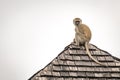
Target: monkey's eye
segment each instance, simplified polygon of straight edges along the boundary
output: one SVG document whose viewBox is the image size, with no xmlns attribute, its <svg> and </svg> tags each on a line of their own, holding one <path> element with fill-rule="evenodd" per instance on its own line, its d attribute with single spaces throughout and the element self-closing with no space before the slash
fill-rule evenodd
<svg viewBox="0 0 120 80">
<path fill-rule="evenodd" d="M 81 21 L 75 21 L 75 23 L 77 26 L 80 22 Z"/>
</svg>

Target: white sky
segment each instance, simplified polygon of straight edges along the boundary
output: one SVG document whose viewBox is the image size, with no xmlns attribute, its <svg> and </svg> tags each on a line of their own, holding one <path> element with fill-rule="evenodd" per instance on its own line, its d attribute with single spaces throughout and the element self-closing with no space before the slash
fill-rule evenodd
<svg viewBox="0 0 120 80">
<path fill-rule="evenodd" d="M 92 32 L 92 38 L 90 43 L 91 43 L 119 58 L 120 58 L 120 25 L 120 0 L 0 0 L 0 80 L 26 80 L 32 76 L 36 72 L 44 67 L 60 53 L 64 48 L 66 46 L 72 42 L 75 34 L 74 29 L 75 28 L 72 22 L 73 18 L 78 17 L 80 17 L 83 21 L 83 23 L 87 24 L 90 28 Z"/>
</svg>

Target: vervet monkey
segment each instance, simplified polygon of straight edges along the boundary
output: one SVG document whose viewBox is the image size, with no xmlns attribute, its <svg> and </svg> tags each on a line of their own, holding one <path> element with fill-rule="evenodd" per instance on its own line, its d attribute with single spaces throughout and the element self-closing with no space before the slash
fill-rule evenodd
<svg viewBox="0 0 120 80">
<path fill-rule="evenodd" d="M 82 20 L 80 18 L 76 18 L 73 20 L 73 24 L 75 25 L 75 33 L 76 31 L 75 36 L 75 42 L 77 46 L 85 46 L 86 50 L 86 52 L 91 59 L 97 63 L 101 65 L 106 65 L 104 64 L 103 64 L 94 58 L 93 57 L 90 52 L 88 46 L 90 40 L 92 35 L 90 30 L 88 26 L 84 24 L 82 24 Z"/>
</svg>

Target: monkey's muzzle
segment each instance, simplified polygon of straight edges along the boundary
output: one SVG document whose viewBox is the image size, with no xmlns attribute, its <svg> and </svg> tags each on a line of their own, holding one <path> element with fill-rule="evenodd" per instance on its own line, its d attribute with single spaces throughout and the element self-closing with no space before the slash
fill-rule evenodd
<svg viewBox="0 0 120 80">
<path fill-rule="evenodd" d="M 79 25 L 80 23 L 80 21 L 75 21 L 75 25 Z"/>
</svg>

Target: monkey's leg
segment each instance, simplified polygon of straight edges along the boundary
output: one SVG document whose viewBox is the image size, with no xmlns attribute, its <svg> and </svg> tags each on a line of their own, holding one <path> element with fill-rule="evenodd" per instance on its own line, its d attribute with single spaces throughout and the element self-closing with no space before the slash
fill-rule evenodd
<svg viewBox="0 0 120 80">
<path fill-rule="evenodd" d="M 78 40 L 79 37 L 76 33 L 75 38 L 75 45 L 78 46 L 79 46 L 79 38 Z"/>
</svg>

